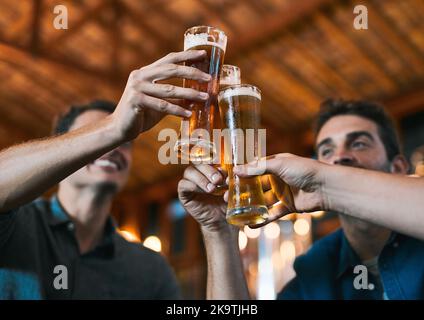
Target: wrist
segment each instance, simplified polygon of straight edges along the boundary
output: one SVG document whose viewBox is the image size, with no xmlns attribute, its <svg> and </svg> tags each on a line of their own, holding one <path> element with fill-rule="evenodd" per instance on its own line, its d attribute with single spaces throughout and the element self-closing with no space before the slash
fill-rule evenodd
<svg viewBox="0 0 424 320">
<path fill-rule="evenodd" d="M 240 230 L 236 227 L 231 225 L 224 221 L 225 222 L 215 224 L 213 225 L 201 226 L 201 231 L 204 237 L 207 238 L 215 238 L 224 239 L 229 237 L 233 237 L 236 234 L 238 234 L 238 230 Z"/>
<path fill-rule="evenodd" d="M 127 142 L 131 140 L 127 137 L 126 133 L 122 130 L 117 122 L 116 118 L 113 113 L 106 118 L 105 119 L 105 129 L 110 140 L 113 144 L 120 145 Z"/>
<path fill-rule="evenodd" d="M 331 184 L 333 179 L 334 171 L 335 167 L 321 163 L 319 163 L 316 169 L 316 174 L 317 180 L 316 178 L 318 188 L 319 200 L 318 207 L 325 211 L 332 210 L 331 200 L 330 193 L 330 189 L 332 188 Z"/>
</svg>

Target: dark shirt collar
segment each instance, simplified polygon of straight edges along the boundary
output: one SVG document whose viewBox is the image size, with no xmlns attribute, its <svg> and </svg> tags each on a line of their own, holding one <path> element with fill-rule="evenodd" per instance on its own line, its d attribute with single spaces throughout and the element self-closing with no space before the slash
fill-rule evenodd
<svg viewBox="0 0 424 320">
<path fill-rule="evenodd" d="M 340 248 L 340 256 L 337 268 L 337 272 L 336 277 L 339 278 L 348 270 L 355 267 L 357 265 L 363 264 L 359 257 L 356 253 L 352 248 L 346 237 L 342 229 L 341 245 Z M 392 232 L 385 246 L 393 242 L 398 237 L 398 233 Z"/>
<path fill-rule="evenodd" d="M 51 226 L 58 226 L 66 224 L 72 221 L 71 220 L 68 214 L 64 209 L 60 203 L 56 194 L 50 198 L 50 208 L 51 213 L 48 220 Z M 110 215 L 106 221 L 103 238 L 98 246 L 95 250 L 99 249 L 102 251 L 113 254 L 115 245 L 114 246 L 114 242 L 116 231 L 116 224 Z"/>
<path fill-rule="evenodd" d="M 63 224 L 71 221 L 69 216 L 64 209 L 60 203 L 57 197 L 57 195 L 51 196 L 50 203 L 51 214 L 49 218 L 49 224 L 53 226 L 55 226 Z"/>
</svg>

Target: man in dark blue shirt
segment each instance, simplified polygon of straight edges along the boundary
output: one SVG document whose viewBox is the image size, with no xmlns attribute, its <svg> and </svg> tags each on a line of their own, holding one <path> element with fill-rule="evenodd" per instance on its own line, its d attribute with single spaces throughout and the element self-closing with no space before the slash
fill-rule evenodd
<svg viewBox="0 0 424 320">
<path fill-rule="evenodd" d="M 397 234 L 383 227 L 346 215 L 342 211 L 340 215 L 341 229 L 315 243 L 306 254 L 297 258 L 294 264 L 296 277 L 286 285 L 277 297 L 283 299 L 424 299 L 424 242 L 403 235 Z M 316 130 L 316 150 L 319 161 L 327 164 L 347 166 L 403 175 L 407 174 L 408 165 L 401 153 L 395 128 L 392 122 L 382 108 L 375 104 L 361 101 L 338 101 L 330 100 L 323 103 L 318 118 Z M 247 287 L 242 272 L 242 268 L 233 229 L 226 224 L 218 202 L 205 201 L 205 196 L 201 197 L 199 193 L 214 191 L 210 186 L 215 184 L 216 173 L 210 166 L 188 167 L 179 186 L 180 198 L 189 213 L 193 215 L 201 225 L 207 251 L 209 265 L 208 298 L 248 298 Z M 306 191 L 305 199 L 311 203 L 319 203 L 312 192 L 309 197 Z"/>
</svg>

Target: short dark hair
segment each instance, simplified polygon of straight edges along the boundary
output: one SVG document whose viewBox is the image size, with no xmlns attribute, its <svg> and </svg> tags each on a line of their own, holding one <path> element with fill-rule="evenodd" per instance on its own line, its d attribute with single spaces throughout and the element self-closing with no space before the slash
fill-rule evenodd
<svg viewBox="0 0 424 320">
<path fill-rule="evenodd" d="M 75 121 L 76 118 L 85 112 L 90 111 L 96 110 L 103 111 L 109 113 L 113 113 L 116 107 L 116 104 L 112 102 L 104 100 L 96 100 L 84 105 L 74 105 L 69 108 L 65 113 L 59 116 L 55 123 L 53 133 L 56 134 L 62 134 L 68 132 L 71 127 Z"/>
<path fill-rule="evenodd" d="M 321 104 L 315 125 L 315 135 L 317 135 L 326 122 L 335 116 L 344 115 L 355 115 L 372 121 L 377 125 L 379 136 L 385 148 L 388 160 L 392 161 L 396 155 L 401 154 L 401 148 L 396 128 L 392 119 L 381 105 L 370 101 L 333 99 L 328 99 Z"/>
</svg>

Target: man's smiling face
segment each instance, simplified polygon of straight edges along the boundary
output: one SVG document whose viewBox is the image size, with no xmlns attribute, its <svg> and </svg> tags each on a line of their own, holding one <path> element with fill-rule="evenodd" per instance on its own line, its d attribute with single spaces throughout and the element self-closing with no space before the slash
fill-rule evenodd
<svg viewBox="0 0 424 320">
<path fill-rule="evenodd" d="M 131 152 L 132 148 L 131 143 L 126 143 L 114 149 L 92 162 L 83 167 L 64 180 L 76 186 L 95 185 L 107 184 L 114 187 L 118 190 L 122 189 L 127 181 L 132 161 L 132 157 Z M 86 125 L 92 124 L 101 120 L 108 116 L 110 113 L 98 110 L 91 110 L 83 113 L 76 118 L 70 129 L 70 131 L 80 128 Z"/>
</svg>

